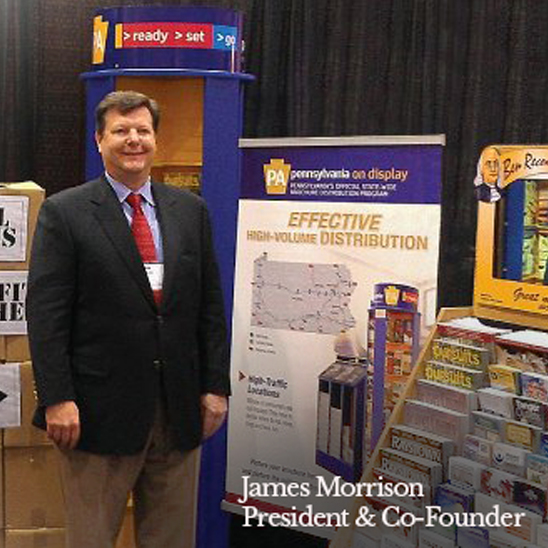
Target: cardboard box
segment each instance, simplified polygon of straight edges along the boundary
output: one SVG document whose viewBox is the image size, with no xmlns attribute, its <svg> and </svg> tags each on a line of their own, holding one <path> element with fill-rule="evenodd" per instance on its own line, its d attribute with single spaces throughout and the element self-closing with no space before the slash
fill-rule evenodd
<svg viewBox="0 0 548 548">
<path fill-rule="evenodd" d="M 29 361 L 31 358 L 29 343 L 27 335 L 7 335 L 5 336 L 0 336 L 0 359 L 9 362 L 20 362 Z"/>
<path fill-rule="evenodd" d="M 17 183 L 0 183 L 0 270 L 27 270 L 29 264 L 31 243 L 36 225 L 39 210 L 45 197 L 45 190 L 32 181 Z M 12 258 L 17 254 L 19 261 Z"/>
<path fill-rule="evenodd" d="M 29 361 L 31 357 L 28 336 L 26 335 L 0 335 L 0 362 L 18 362 Z"/>
<path fill-rule="evenodd" d="M 65 529 L 61 528 L 41 528 L 39 529 L 32 529 L 10 530 L 5 530 L 5 548 L 61 548 L 65 546 Z"/>
<path fill-rule="evenodd" d="M 4 500 L 4 496 L 0 496 L 0 548 L 4 548 L 4 538 L 3 529 L 5 525 L 5 513 L 4 506 L 5 508 Z M 3 459 L 0 459 L 0 485 L 4 486 L 4 464 Z"/>
<path fill-rule="evenodd" d="M 22 182 L 20 183 L 0 183 L 0 271 L 27 271 L 30 259 L 31 246 L 39 210 L 45 198 L 45 190 L 33 182 Z M 31 360 L 27 336 L 19 333 L 18 335 L 0 335 L 0 360 L 16 362 Z"/>
<path fill-rule="evenodd" d="M 27 447 L 45 445 L 52 445 L 45 432 L 35 427 L 31 424 L 32 418 L 37 402 L 35 391 L 34 377 L 31 362 L 26 362 L 20 363 L 21 397 L 21 426 L 18 428 L 6 428 L 4 431 L 4 447 Z"/>
<path fill-rule="evenodd" d="M 4 482 L 5 528 L 10 529 L 53 528 L 61 528 L 65 525 L 63 502 L 60 478 L 57 463 L 56 449 L 48 446 L 22 448 L 10 447 L 4 449 Z"/>
</svg>

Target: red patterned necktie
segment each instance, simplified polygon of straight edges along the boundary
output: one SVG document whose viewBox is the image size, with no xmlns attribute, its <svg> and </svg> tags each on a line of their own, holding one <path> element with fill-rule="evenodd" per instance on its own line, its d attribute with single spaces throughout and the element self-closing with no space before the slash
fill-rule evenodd
<svg viewBox="0 0 548 548">
<path fill-rule="evenodd" d="M 157 263 L 157 255 L 151 230 L 141 206 L 142 195 L 130 193 L 126 199 L 134 211 L 131 225 L 131 229 L 138 249 L 142 259 L 143 263 Z M 161 300 L 161 290 L 153 290 L 156 303 L 159 304 Z"/>
</svg>

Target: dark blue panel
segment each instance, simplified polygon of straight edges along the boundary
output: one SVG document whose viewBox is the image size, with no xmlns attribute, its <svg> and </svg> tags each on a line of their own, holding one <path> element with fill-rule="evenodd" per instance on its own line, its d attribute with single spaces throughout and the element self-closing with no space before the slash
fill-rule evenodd
<svg viewBox="0 0 548 548">
<path fill-rule="evenodd" d="M 504 248 L 502 278 L 519 281 L 522 279 L 523 254 L 523 243 L 525 235 L 524 228 L 524 215 L 525 181 L 516 181 L 507 187 L 505 202 L 506 207 L 505 214 L 504 241 Z"/>
<path fill-rule="evenodd" d="M 368 450 L 372 451 L 375 447 L 381 436 L 384 425 L 384 408 L 385 396 L 384 392 L 385 384 L 386 341 L 387 333 L 387 318 L 375 318 L 374 322 L 374 352 L 373 375 L 373 388 L 371 430 L 371 444 Z"/>
<path fill-rule="evenodd" d="M 80 76 L 84 80 L 100 78 L 104 78 L 108 76 L 119 77 L 166 77 L 170 78 L 197 77 L 208 77 L 221 78 L 252 81 L 256 78 L 252 75 L 243 73 L 234 73 L 211 70 L 172 68 L 154 69 L 148 68 L 130 68 L 126 69 L 107 69 L 98 71 L 82 73 Z"/>
<path fill-rule="evenodd" d="M 441 200 L 441 165 L 443 148 L 438 145 L 345 145 L 324 147 L 320 146 L 282 146 L 269 146 L 248 148 L 243 158 L 242 198 L 273 200 L 350 202 L 407 203 L 439 204 Z M 258 181 L 264 181 L 264 167 L 274 161 L 282 161 L 288 172 L 283 191 L 274 193 L 267 188 L 267 184 L 259 185 Z"/>
<path fill-rule="evenodd" d="M 241 125 L 241 86 L 239 81 L 214 79 L 206 79 L 204 106 L 203 177 L 202 194 L 208 205 L 213 221 L 215 232 L 215 243 L 223 280 L 223 287 L 228 318 L 232 318 L 232 299 L 238 199 L 240 191 L 240 153 L 238 147 Z"/>
<path fill-rule="evenodd" d="M 208 205 L 213 224 L 215 243 L 221 273 L 227 318 L 229 323 L 232 316 L 232 309 L 237 213 L 238 201 L 240 189 L 240 164 L 238 142 L 241 130 L 242 89 L 239 80 L 208 78 L 205 85 L 204 106 L 204 136 L 203 151 L 202 194 Z M 226 428 L 205 445 L 202 455 L 202 472 L 200 480 L 200 492 L 197 535 L 197 548 L 225 548 L 228 544 L 228 516 L 219 509 L 224 496 L 226 461 Z"/>
</svg>

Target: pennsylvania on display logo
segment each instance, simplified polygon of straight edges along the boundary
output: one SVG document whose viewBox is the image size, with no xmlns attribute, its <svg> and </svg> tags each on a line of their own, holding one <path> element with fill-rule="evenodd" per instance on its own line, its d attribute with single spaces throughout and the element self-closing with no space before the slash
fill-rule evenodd
<svg viewBox="0 0 548 548">
<path fill-rule="evenodd" d="M 271 159 L 270 163 L 263 166 L 265 183 L 265 189 L 267 194 L 272 195 L 282 195 L 286 194 L 291 170 L 291 164 L 286 164 L 283 159 Z"/>
</svg>

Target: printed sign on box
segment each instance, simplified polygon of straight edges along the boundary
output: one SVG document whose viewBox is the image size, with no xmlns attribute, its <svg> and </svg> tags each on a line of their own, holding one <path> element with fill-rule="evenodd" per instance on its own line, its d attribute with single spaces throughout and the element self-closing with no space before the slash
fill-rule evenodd
<svg viewBox="0 0 548 548">
<path fill-rule="evenodd" d="M 27 332 L 26 309 L 25 303 L 26 299 L 28 271 L 0 271 L 0 335 L 25 335 Z"/>
<path fill-rule="evenodd" d="M 26 258 L 27 235 L 27 231 L 29 200 L 28 196 L 20 196 L 0 195 L 0 262 L 24 262 Z"/>
<path fill-rule="evenodd" d="M 0 365 L 0 428 L 20 427 L 21 423 L 21 394 L 20 371 L 20 365 L 17 363 L 9 363 Z"/>
</svg>

